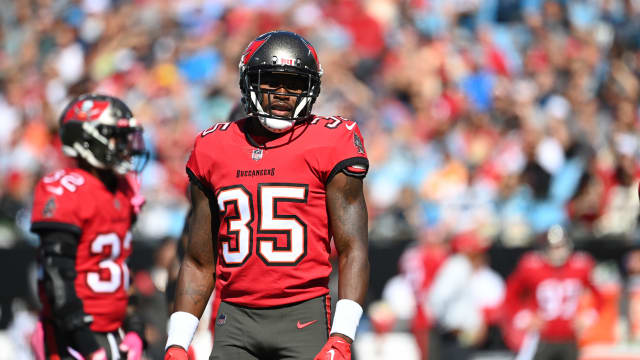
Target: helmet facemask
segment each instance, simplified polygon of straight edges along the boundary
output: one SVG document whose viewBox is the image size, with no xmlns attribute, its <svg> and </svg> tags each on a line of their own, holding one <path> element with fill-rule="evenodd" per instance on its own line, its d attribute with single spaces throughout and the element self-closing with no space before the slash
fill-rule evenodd
<svg viewBox="0 0 640 360">
<path fill-rule="evenodd" d="M 250 102 L 247 107 L 249 115 L 257 116 L 262 124 L 269 130 L 273 132 L 283 132 L 289 129 L 299 120 L 307 118 L 311 113 L 312 106 L 319 94 L 320 84 L 319 77 L 296 70 L 288 71 L 282 67 L 275 69 L 259 69 L 248 71 L 243 77 L 245 89 L 248 93 Z M 284 97 L 296 99 L 292 105 L 289 101 L 284 101 Z M 275 113 L 286 109 L 288 115 Z"/>
</svg>

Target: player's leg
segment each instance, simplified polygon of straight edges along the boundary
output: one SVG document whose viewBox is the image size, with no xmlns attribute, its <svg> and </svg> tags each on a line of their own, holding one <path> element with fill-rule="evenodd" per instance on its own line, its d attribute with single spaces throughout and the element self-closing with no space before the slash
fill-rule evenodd
<svg viewBox="0 0 640 360">
<path fill-rule="evenodd" d="M 274 348 L 275 358 L 284 360 L 303 359 L 313 359 L 326 343 L 329 334 L 330 312 L 330 301 L 328 296 L 323 296 L 290 306 L 266 310 L 265 316 L 261 321 L 269 330 L 265 332 L 266 343 Z"/>
<path fill-rule="evenodd" d="M 562 343 L 561 345 L 560 354 L 560 358 L 568 360 L 577 360 L 579 356 L 578 357 L 579 351 L 576 342 L 572 341 L 568 341 L 570 342 Z"/>
<path fill-rule="evenodd" d="M 543 341 L 539 341 L 538 346 L 536 352 L 534 356 L 534 360 L 553 360 L 557 355 L 557 348 L 555 343 L 552 343 Z"/>
<path fill-rule="evenodd" d="M 118 348 L 122 338 L 118 332 L 116 331 L 112 332 L 105 333 L 99 332 L 95 332 L 94 334 L 98 344 L 101 347 L 106 351 L 108 359 L 111 360 L 124 360 Z"/>
<path fill-rule="evenodd" d="M 258 354 L 254 340 L 256 334 L 252 333 L 256 327 L 253 320 L 247 313 L 249 309 L 242 308 L 223 302 L 221 302 L 216 316 L 212 325 L 215 329 L 213 347 L 209 360 L 226 360 L 230 359 L 239 360 L 259 360 Z"/>
<path fill-rule="evenodd" d="M 53 322 L 45 318 L 42 322 L 44 338 L 45 355 L 47 359 L 54 358 L 58 358 L 62 360 L 73 360 L 73 358 L 67 351 L 69 340 L 65 337 L 63 332 L 58 329 Z"/>
</svg>

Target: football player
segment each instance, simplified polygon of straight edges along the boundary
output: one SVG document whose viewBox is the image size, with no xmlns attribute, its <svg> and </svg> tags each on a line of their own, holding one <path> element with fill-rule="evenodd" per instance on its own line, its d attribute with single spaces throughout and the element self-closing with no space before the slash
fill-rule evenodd
<svg viewBox="0 0 640 360">
<path fill-rule="evenodd" d="M 505 304 L 508 312 L 513 315 L 510 326 L 514 333 L 527 333 L 520 353 L 528 352 L 537 360 L 556 359 L 569 360 L 578 358 L 578 351 L 576 339 L 576 314 L 580 298 L 586 290 L 591 291 L 596 301 L 596 308 L 599 308 L 601 302 L 599 293 L 591 280 L 591 274 L 595 261 L 586 253 L 574 252 L 572 243 L 562 226 L 554 225 L 547 232 L 543 240 L 543 248 L 541 252 L 534 251 L 523 255 L 515 270 L 508 278 Z"/>
<path fill-rule="evenodd" d="M 214 286 L 221 301 L 216 313 L 214 343 L 211 359 L 291 359 L 342 360 L 351 358 L 351 347 L 361 315 L 369 277 L 369 265 L 367 253 L 367 213 L 363 190 L 363 179 L 368 169 L 368 161 L 361 134 L 356 123 L 338 116 L 324 117 L 312 115 L 312 107 L 320 92 L 322 70 L 315 50 L 308 41 L 293 32 L 275 31 L 258 36 L 245 50 L 239 62 L 241 95 L 248 117 L 231 123 L 219 123 L 199 134 L 187 164 L 187 172 L 191 185 L 192 213 L 190 221 L 189 244 L 178 280 L 175 310 L 169 323 L 166 359 L 187 359 L 186 351 Z M 328 293 L 330 242 L 333 237 L 339 259 L 339 297 L 332 323 Z"/>
<path fill-rule="evenodd" d="M 126 260 L 131 252 L 131 227 L 144 200 L 139 194 L 135 176 L 143 167 L 148 157 L 142 138 L 142 128 L 124 103 L 115 97 L 87 93 L 72 100 L 60 117 L 60 131 L 63 153 L 77 159 L 77 166 L 53 172 L 40 180 L 35 189 L 31 229 L 40 237 L 39 258 L 41 269 L 39 289 L 43 307 L 41 318 L 44 332 L 46 359 L 140 359 L 143 347 L 140 321 L 127 316 L 129 273 Z"/>
</svg>

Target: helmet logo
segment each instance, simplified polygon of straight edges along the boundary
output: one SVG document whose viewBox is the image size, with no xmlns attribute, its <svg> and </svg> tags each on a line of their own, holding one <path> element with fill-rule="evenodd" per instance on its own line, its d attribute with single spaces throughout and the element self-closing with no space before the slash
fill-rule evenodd
<svg viewBox="0 0 640 360">
<path fill-rule="evenodd" d="M 81 111 L 85 113 L 90 111 L 93 107 L 94 103 L 92 100 L 87 100 L 81 103 Z"/>
<path fill-rule="evenodd" d="M 79 102 L 66 112 L 62 122 L 64 123 L 71 120 L 80 121 L 90 121 L 98 119 L 103 112 L 109 105 L 109 101 L 103 101 L 85 100 L 80 102 Z"/>
</svg>

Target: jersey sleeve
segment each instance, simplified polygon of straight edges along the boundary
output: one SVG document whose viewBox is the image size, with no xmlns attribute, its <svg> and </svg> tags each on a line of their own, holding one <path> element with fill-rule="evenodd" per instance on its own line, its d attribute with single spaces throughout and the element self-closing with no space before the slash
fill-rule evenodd
<svg viewBox="0 0 640 360">
<path fill-rule="evenodd" d="M 604 304 L 604 300 L 598 286 L 594 282 L 592 278 L 593 272 L 596 266 L 596 260 L 590 255 L 583 252 L 576 252 L 571 259 L 573 267 L 580 273 L 584 285 L 592 294 L 594 301 L 594 306 L 597 311 L 601 310 Z"/>
<path fill-rule="evenodd" d="M 214 193 L 212 184 L 210 184 L 209 178 L 207 171 L 207 164 L 211 162 L 210 157 L 203 149 L 206 144 L 203 143 L 203 135 L 198 135 L 194 143 L 194 145 L 186 165 L 186 171 L 190 182 L 202 190 L 208 197 L 212 198 Z"/>
<path fill-rule="evenodd" d="M 59 181 L 48 182 L 44 179 L 39 181 L 35 189 L 31 220 L 31 231 L 37 233 L 44 230 L 50 230 L 70 232 L 77 235 L 82 234 L 83 222 L 83 211 L 80 207 L 82 202 L 79 196 L 78 192 L 70 190 L 66 187 Z"/>
<path fill-rule="evenodd" d="M 528 301 L 527 297 L 533 296 L 531 293 L 532 289 L 529 288 L 528 275 L 531 271 L 535 271 L 535 264 L 537 260 L 534 254 L 525 254 L 520 260 L 514 271 L 508 276 L 506 283 L 506 290 L 504 302 L 504 311 L 511 316 L 515 315 L 519 311 L 527 306 Z"/>
<path fill-rule="evenodd" d="M 355 121 L 346 120 L 337 128 L 330 131 L 330 135 L 335 137 L 334 145 L 328 152 L 326 167 L 326 176 L 325 183 L 329 183 L 336 174 L 340 172 L 344 172 L 348 175 L 362 178 L 366 176 L 369 167 L 369 163 L 362 135 Z"/>
</svg>

